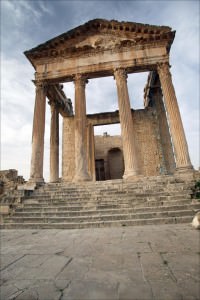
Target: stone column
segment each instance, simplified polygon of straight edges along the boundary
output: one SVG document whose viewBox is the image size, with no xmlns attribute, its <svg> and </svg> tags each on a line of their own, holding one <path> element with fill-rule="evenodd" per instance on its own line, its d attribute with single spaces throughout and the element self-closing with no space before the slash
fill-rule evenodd
<svg viewBox="0 0 200 300">
<path fill-rule="evenodd" d="M 87 82 L 86 78 L 79 74 L 78 73 L 75 77 L 74 81 L 75 87 L 75 172 L 74 181 L 84 181 L 91 180 L 91 179 L 88 172 L 87 155 L 87 144 L 86 139 L 87 135 L 86 130 L 86 126 L 87 122 L 86 117 L 86 107 L 85 90 L 85 86 Z"/>
<path fill-rule="evenodd" d="M 186 169 L 192 169 L 192 167 L 189 155 L 187 143 L 182 122 L 180 113 L 178 105 L 172 80 L 168 62 L 164 63 L 158 63 L 157 69 L 159 76 L 161 84 L 164 97 L 165 104 L 169 125 L 170 130 L 173 143 L 177 170 Z"/>
<path fill-rule="evenodd" d="M 50 182 L 57 182 L 59 179 L 59 113 L 57 107 L 55 103 L 51 103 L 51 118 L 50 137 Z"/>
<path fill-rule="evenodd" d="M 72 117 L 63 117 L 63 128 L 62 147 L 62 179 L 63 181 L 72 182 L 75 175 L 75 131 L 74 116 L 70 116 Z"/>
<path fill-rule="evenodd" d="M 94 182 L 96 178 L 95 171 L 95 150 L 94 133 L 94 128 L 92 124 L 88 124 L 87 131 L 87 147 L 88 163 L 88 167 L 89 173 L 91 177 L 91 178 Z"/>
<path fill-rule="evenodd" d="M 160 84 L 160 80 L 157 80 L 157 82 L 155 86 L 150 88 L 153 90 L 153 100 L 154 98 L 157 114 L 158 124 L 158 128 L 157 128 L 159 132 L 162 152 L 162 170 L 164 174 L 173 174 L 175 170 L 176 165 L 175 163 L 175 159 L 173 151 L 172 143 L 168 125 L 165 107 L 164 108 L 163 96 Z"/>
<path fill-rule="evenodd" d="M 33 122 L 32 141 L 32 150 L 31 167 L 31 171 L 30 178 L 29 182 L 38 183 L 42 183 L 44 182 L 43 175 L 43 167 L 44 147 L 44 143 L 45 121 L 46 99 L 46 88 L 44 83 L 42 82 L 36 82 L 36 90 L 35 105 Z"/>
<path fill-rule="evenodd" d="M 123 178 L 130 178 L 139 175 L 139 171 L 137 159 L 137 149 L 136 142 L 134 138 L 134 131 L 133 122 L 130 104 L 127 83 L 127 75 L 125 70 L 121 68 L 114 70 L 114 76 L 116 80 L 117 90 L 118 95 L 119 113 L 121 128 L 123 147 L 124 158 L 125 170 Z"/>
</svg>

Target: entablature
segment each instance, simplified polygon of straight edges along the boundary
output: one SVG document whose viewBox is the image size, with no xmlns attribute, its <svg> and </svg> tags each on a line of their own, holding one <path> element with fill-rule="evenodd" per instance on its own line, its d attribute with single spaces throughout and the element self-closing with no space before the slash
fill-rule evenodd
<svg viewBox="0 0 200 300">
<path fill-rule="evenodd" d="M 113 54 L 108 57 L 103 57 L 97 56 L 90 59 L 90 63 L 87 64 L 87 58 L 85 62 L 84 59 L 63 61 L 58 62 L 47 65 L 41 65 L 38 69 L 35 75 L 36 80 L 49 80 L 55 82 L 66 82 L 73 81 L 73 77 L 77 74 L 82 74 L 89 79 L 109 76 L 113 76 L 114 69 L 122 67 L 126 69 L 127 73 L 142 72 L 156 70 L 158 63 L 167 62 L 169 61 L 168 53 L 167 55 L 164 51 L 158 49 L 157 53 L 150 53 L 149 49 L 149 55 L 145 57 L 141 55 L 133 53 L 124 53 L 115 55 Z"/>
<path fill-rule="evenodd" d="M 104 125 L 115 124 L 120 123 L 119 116 L 119 112 L 118 110 L 114 112 L 108 112 L 92 114 L 87 114 L 87 119 L 88 123 L 94 126 Z"/>
<path fill-rule="evenodd" d="M 67 98 L 63 90 L 63 86 L 60 84 L 54 84 L 50 85 L 47 85 L 47 96 L 49 100 L 49 104 L 51 105 L 52 104 L 56 105 L 60 114 L 64 117 L 68 117 L 73 115 L 73 109 L 71 99 Z"/>
</svg>

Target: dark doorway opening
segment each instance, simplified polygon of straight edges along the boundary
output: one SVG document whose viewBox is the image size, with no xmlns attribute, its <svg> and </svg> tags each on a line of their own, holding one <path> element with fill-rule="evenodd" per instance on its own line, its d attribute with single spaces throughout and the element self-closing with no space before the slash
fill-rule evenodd
<svg viewBox="0 0 200 300">
<path fill-rule="evenodd" d="M 110 179 L 122 179 L 124 172 L 124 164 L 123 155 L 122 151 L 118 148 L 113 148 L 108 151 L 108 163 L 110 175 Z"/>
<path fill-rule="evenodd" d="M 105 180 L 105 170 L 104 163 L 104 159 L 96 159 L 95 162 L 95 167 L 96 177 L 96 181 L 100 181 Z"/>
</svg>

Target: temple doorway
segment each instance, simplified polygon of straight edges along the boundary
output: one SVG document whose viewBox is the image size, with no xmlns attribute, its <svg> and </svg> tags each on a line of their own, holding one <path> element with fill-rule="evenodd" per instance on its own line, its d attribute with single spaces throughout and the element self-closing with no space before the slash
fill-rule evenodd
<svg viewBox="0 0 200 300">
<path fill-rule="evenodd" d="M 108 166 L 110 175 L 110 179 L 122 179 L 124 172 L 124 162 L 123 155 L 122 151 L 118 148 L 113 148 L 108 151 Z"/>
<path fill-rule="evenodd" d="M 105 180 L 105 170 L 104 163 L 104 159 L 96 159 L 95 162 L 95 169 L 96 177 L 96 181 L 101 181 Z"/>
</svg>

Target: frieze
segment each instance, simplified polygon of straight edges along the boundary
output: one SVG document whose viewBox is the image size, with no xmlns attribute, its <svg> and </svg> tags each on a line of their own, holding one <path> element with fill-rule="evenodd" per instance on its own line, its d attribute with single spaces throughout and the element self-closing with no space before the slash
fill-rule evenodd
<svg viewBox="0 0 200 300">
<path fill-rule="evenodd" d="M 91 57 L 98 55 L 111 54 L 124 53 L 132 51 L 143 50 L 147 48 L 149 49 L 149 45 L 141 45 L 135 44 L 134 46 L 130 47 L 125 46 L 121 47 L 117 46 L 115 48 L 111 49 L 93 49 L 93 51 L 87 52 L 89 51 L 83 52 L 79 52 L 73 53 L 71 56 L 70 54 L 54 57 L 45 57 L 38 59 L 36 65 L 41 65 L 49 63 L 49 62 L 54 63 L 62 63 L 67 59 L 75 58 L 80 57 L 84 58 Z M 166 46 L 165 42 L 159 43 L 159 46 L 157 42 L 152 42 L 150 46 L 152 48 L 150 49 L 157 48 L 162 46 Z"/>
<path fill-rule="evenodd" d="M 85 56 L 90 57 L 88 56 L 93 56 L 98 53 L 106 51 L 115 51 L 113 52 L 120 51 L 128 51 L 130 48 L 135 47 L 145 47 L 145 45 L 150 43 L 158 45 L 158 41 L 159 42 L 159 46 L 164 40 L 165 44 L 167 40 L 172 37 L 172 35 L 173 31 L 158 37 L 157 36 L 149 38 L 139 37 L 135 38 L 134 40 L 128 39 L 119 40 L 115 39 L 109 44 L 107 45 L 102 42 L 104 44 L 96 45 L 85 45 L 82 47 L 76 47 L 74 46 L 70 48 L 68 47 L 64 49 L 54 49 L 39 51 L 29 55 L 30 58 L 38 60 L 38 59 L 47 58 L 53 58 L 57 59 L 59 57 L 66 58 L 70 57 Z M 115 41 L 116 43 L 113 42 Z"/>
</svg>

